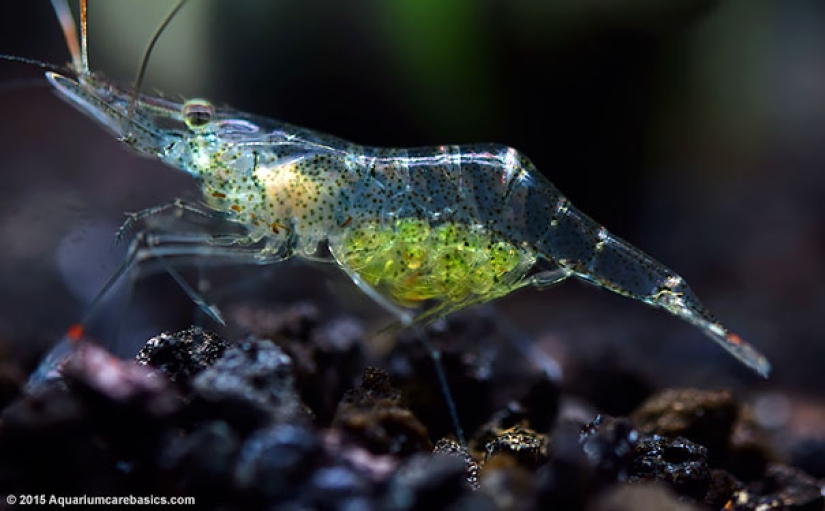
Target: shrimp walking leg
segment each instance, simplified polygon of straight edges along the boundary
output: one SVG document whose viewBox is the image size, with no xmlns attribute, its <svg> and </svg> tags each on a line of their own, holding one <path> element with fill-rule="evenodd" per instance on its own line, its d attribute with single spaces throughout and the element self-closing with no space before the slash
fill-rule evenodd
<svg viewBox="0 0 825 511">
<path fill-rule="evenodd" d="M 398 306 L 386 298 L 362 278 L 358 273 L 352 272 L 347 272 L 352 282 L 363 292 L 378 305 L 397 319 L 402 327 L 410 327 L 417 319 L 409 312 Z"/>
<path fill-rule="evenodd" d="M 138 223 L 150 218 L 171 213 L 182 216 L 186 213 L 190 213 L 208 219 L 222 219 L 225 215 L 207 209 L 200 205 L 191 203 L 182 199 L 174 199 L 172 201 L 139 211 L 126 214 L 126 219 L 116 233 L 116 240 L 121 241 Z"/>
<path fill-rule="evenodd" d="M 460 423 L 456 405 L 446 375 L 443 365 L 441 351 L 436 348 L 423 328 L 420 324 L 415 324 L 414 328 L 417 336 L 422 343 L 432 359 L 442 393 L 443 394 L 458 441 L 462 447 L 466 447 L 467 445 L 463 429 Z"/>
<path fill-rule="evenodd" d="M 571 273 L 564 269 L 555 269 L 538 273 L 532 276 L 527 280 L 526 285 L 532 285 L 538 288 L 545 288 L 553 286 L 560 283 L 570 277 Z"/>
<path fill-rule="evenodd" d="M 225 324 L 215 307 L 206 303 L 202 296 L 188 284 L 170 263 L 201 262 L 205 259 L 224 259 L 235 264 L 264 265 L 282 261 L 285 257 L 277 252 L 265 253 L 258 247 L 243 247 L 238 245 L 247 242 L 245 237 L 228 235 L 219 237 L 198 233 L 168 233 L 142 232 L 135 237 L 123 262 L 95 298 L 84 323 L 93 316 L 97 309 L 109 293 L 125 275 L 129 275 L 139 267 L 146 268 L 148 263 L 157 262 L 163 271 L 168 272 L 194 303 L 207 315 L 220 324 Z"/>
</svg>

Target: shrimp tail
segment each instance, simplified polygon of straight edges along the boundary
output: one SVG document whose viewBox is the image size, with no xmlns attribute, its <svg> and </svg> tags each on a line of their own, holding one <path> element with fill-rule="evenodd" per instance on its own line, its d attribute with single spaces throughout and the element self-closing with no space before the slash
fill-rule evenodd
<svg viewBox="0 0 825 511">
<path fill-rule="evenodd" d="M 663 292 L 658 299 L 660 307 L 698 327 L 711 339 L 743 363 L 765 378 L 769 377 L 770 369 L 770 364 L 766 357 L 736 334 L 729 331 L 720 323 L 713 318 L 701 304 L 689 288 L 685 284 L 680 292 L 673 291 Z"/>
<path fill-rule="evenodd" d="M 765 356 L 717 321 L 679 275 L 629 243 L 614 235 L 562 198 L 557 206 L 550 227 L 537 246 L 540 253 L 554 262 L 577 278 L 664 310 L 698 327 L 709 337 L 739 360 L 762 376 L 767 377 L 770 371 L 770 365 Z"/>
</svg>

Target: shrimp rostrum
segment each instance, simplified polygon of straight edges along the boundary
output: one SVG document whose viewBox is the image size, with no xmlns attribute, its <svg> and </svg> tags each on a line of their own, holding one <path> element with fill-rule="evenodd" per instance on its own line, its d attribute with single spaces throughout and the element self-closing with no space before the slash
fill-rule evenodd
<svg viewBox="0 0 825 511">
<path fill-rule="evenodd" d="M 242 228 L 243 234 L 187 237 L 177 232 L 156 235 L 139 250 L 143 256 L 218 255 L 252 263 L 269 264 L 295 256 L 333 261 L 367 294 L 406 324 L 428 320 L 508 294 L 525 286 L 546 287 L 574 277 L 666 311 L 690 323 L 763 377 L 770 371 L 767 359 L 716 320 L 678 274 L 618 237 L 573 206 L 517 149 L 495 144 L 453 145 L 408 149 L 367 147 L 281 122 L 213 105 L 199 99 L 179 103 L 114 86 L 90 73 L 85 62 L 74 74 L 50 72 L 46 76 L 58 95 L 94 119 L 132 148 L 194 176 L 203 191 L 202 204 L 178 202 L 170 206 L 221 218 Z M 162 206 L 139 213 L 135 218 L 162 214 L 168 207 Z"/>
</svg>

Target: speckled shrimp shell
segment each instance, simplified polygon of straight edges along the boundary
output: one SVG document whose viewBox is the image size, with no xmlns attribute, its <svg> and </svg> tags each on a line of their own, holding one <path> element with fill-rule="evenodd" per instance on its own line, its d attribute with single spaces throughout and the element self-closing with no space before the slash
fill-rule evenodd
<svg viewBox="0 0 825 511">
<path fill-rule="evenodd" d="M 178 209 L 219 218 L 242 228 L 243 234 L 211 236 L 181 232 L 160 233 L 132 253 L 133 262 L 156 256 L 224 256 L 238 262 L 268 264 L 294 256 L 333 261 L 366 293 L 406 324 L 427 320 L 503 296 L 523 286 L 546 287 L 572 276 L 666 311 L 694 325 L 760 375 L 768 375 L 770 365 L 764 357 L 714 319 L 679 275 L 610 232 L 573 206 L 521 153 L 510 147 L 488 144 L 407 149 L 365 147 L 320 133 L 197 100 L 178 103 L 119 88 L 90 74 L 85 58 L 75 55 L 77 76 L 48 72 L 47 78 L 59 96 L 94 119 L 134 149 L 192 175 L 201 185 L 204 201 L 195 205 L 180 201 L 139 212 L 132 221 Z"/>
</svg>

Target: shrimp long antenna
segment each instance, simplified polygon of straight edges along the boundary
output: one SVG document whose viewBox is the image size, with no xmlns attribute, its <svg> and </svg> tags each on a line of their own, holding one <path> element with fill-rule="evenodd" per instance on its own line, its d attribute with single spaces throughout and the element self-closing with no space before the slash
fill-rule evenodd
<svg viewBox="0 0 825 511">
<path fill-rule="evenodd" d="M 81 76 L 85 76 L 89 74 L 88 61 L 86 50 L 86 28 L 85 24 L 86 18 L 86 1 L 82 0 L 81 5 L 81 18 L 83 39 L 82 52 L 78 40 L 77 29 L 73 16 L 66 0 L 52 0 L 52 5 L 64 34 L 65 39 L 72 58 L 72 67 L 74 72 Z"/>
<path fill-rule="evenodd" d="M 68 68 L 41 61 L 36 59 L 6 54 L 0 54 L 0 60 L 4 60 L 37 66 L 46 69 L 60 73 L 66 72 Z"/>
<path fill-rule="evenodd" d="M 139 95 L 149 58 L 160 36 L 171 21 L 186 2 L 188 0 L 180 0 L 167 15 L 152 37 L 144 53 L 135 81 L 133 88 L 132 98 L 128 109 L 126 119 L 131 118 Z"/>
<path fill-rule="evenodd" d="M 90 73 L 88 56 L 87 33 L 87 0 L 81 0 L 80 7 L 81 31 L 81 63 L 82 75 L 86 76 Z"/>
</svg>

